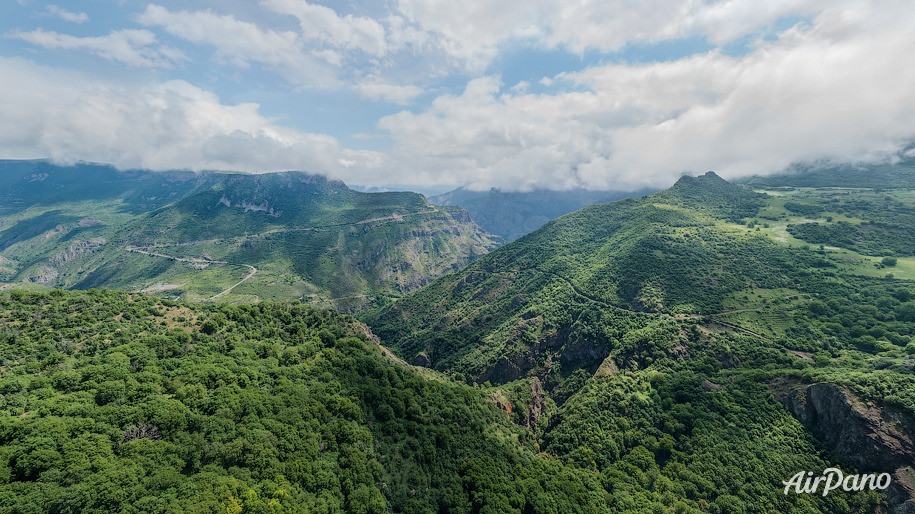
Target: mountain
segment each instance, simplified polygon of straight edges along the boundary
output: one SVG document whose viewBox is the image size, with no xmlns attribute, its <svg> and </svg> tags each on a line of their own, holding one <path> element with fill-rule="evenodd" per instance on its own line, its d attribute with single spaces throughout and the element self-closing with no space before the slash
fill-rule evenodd
<svg viewBox="0 0 915 514">
<path fill-rule="evenodd" d="M 120 171 L 96 164 L 62 168 L 42 161 L 4 161 L 0 165 L 5 197 L 0 217 L 0 280 L 79 289 L 104 287 L 156 293 L 193 300 L 226 298 L 233 301 L 300 298 L 351 310 L 415 289 L 442 273 L 453 271 L 488 251 L 495 244 L 457 207 L 435 207 L 416 193 L 358 193 L 340 182 L 295 171 L 258 175 L 215 173 Z"/>
<path fill-rule="evenodd" d="M 698 177 L 684 177 L 669 189 L 646 197 L 590 206 L 562 217 L 386 307 L 361 316 L 385 344 L 406 359 L 489 389 L 517 424 L 533 428 L 540 451 L 599 473 L 614 506 L 664 510 L 674 504 L 684 512 L 787 512 L 793 508 L 778 502 L 798 500 L 815 512 L 909 511 L 915 504 L 915 385 L 911 365 L 915 336 L 915 259 L 900 256 L 889 275 L 880 258 L 848 247 L 818 248 L 796 239 L 786 230 L 807 216 L 793 211 L 784 194 L 794 194 L 796 203 L 831 201 L 832 189 L 765 193 L 727 182 L 711 173 Z M 801 470 L 815 473 L 835 465 L 846 472 L 891 473 L 893 485 L 882 495 L 851 494 L 814 506 L 812 496 L 782 493 L 783 483 Z M 887 194 L 895 203 L 912 200 L 911 188 L 859 199 L 874 211 Z"/>
<path fill-rule="evenodd" d="M 58 282 L 89 280 L 80 287 L 179 277 L 219 292 L 218 280 L 241 284 L 204 305 L 105 289 L 0 292 L 0 510 L 15 512 L 268 512 L 641 512 L 722 513 L 739 512 L 910 513 L 915 507 L 915 257 L 902 251 L 915 230 L 915 182 L 893 188 L 765 187 L 729 183 L 713 173 L 680 179 L 672 188 L 651 195 L 594 205 L 559 217 L 540 228 L 410 292 L 395 289 L 355 318 L 299 301 L 244 303 L 242 294 L 278 295 L 279 281 L 259 283 L 263 275 L 291 268 L 331 287 L 363 287 L 385 267 L 347 267 L 371 241 L 437 241 L 433 223 L 469 223 L 466 212 L 433 206 L 412 194 L 366 195 L 319 177 L 296 173 L 262 175 L 192 174 L 178 187 L 143 176 L 81 203 L 45 203 L 28 198 L 31 170 L 13 183 L 23 206 L 4 217 L 1 268 L 21 274 L 26 255 L 56 250 L 30 264 L 52 267 Z M 801 238 L 807 225 L 818 225 L 832 241 L 819 246 Z M 72 217 L 48 230 L 28 230 L 40 215 Z M 823 493 L 825 473 L 841 473 L 847 487 Z M 873 237 L 837 237 L 830 231 L 842 222 Z M 418 266 L 396 254 L 384 264 L 403 273 Z M 792 488 L 794 477 L 810 481 L 813 492 Z M 440 248 L 448 241 L 467 236 L 444 229 Z"/>
<path fill-rule="evenodd" d="M 743 289 L 751 282 L 766 283 L 797 267 L 790 254 L 763 238 L 742 236 L 746 228 L 734 229 L 738 236 L 718 228 L 730 220 L 758 210 L 764 196 L 732 185 L 712 173 L 699 178 L 683 177 L 672 189 L 642 198 L 595 205 L 567 215 L 473 263 L 459 273 L 441 279 L 368 319 L 379 335 L 408 357 L 425 352 L 436 369 L 457 368 L 479 381 L 514 379 L 549 361 L 563 362 L 562 354 L 578 355 L 577 342 L 588 343 L 592 367 L 598 366 L 607 354 L 594 348 L 596 341 L 606 345 L 629 329 L 629 323 L 644 324 L 646 310 L 691 314 L 720 311 L 727 296 Z M 545 344 L 543 355 L 530 353 L 531 343 Z M 617 335 L 600 334 L 610 325 Z M 461 346 L 443 342 L 453 340 L 465 341 Z M 772 285 L 788 285 L 785 280 Z"/>
<path fill-rule="evenodd" d="M 912 195 L 907 192 L 915 185 L 915 160 L 909 159 L 895 164 L 860 166 L 839 166 L 806 168 L 798 167 L 787 173 L 770 177 L 756 177 L 744 181 L 748 185 L 778 196 L 774 204 L 784 209 L 787 213 L 779 217 L 764 213 L 762 217 L 771 222 L 787 221 L 789 215 L 793 217 L 792 223 L 784 223 L 784 232 L 795 240 L 835 248 L 845 248 L 866 255 L 893 258 L 915 256 L 915 212 L 912 208 Z"/>
<path fill-rule="evenodd" d="M 430 203 L 443 206 L 460 206 L 467 210 L 472 220 L 489 233 L 497 235 L 505 241 L 512 241 L 535 230 L 551 220 L 568 213 L 596 203 L 602 203 L 629 197 L 645 195 L 650 191 L 631 192 L 575 190 L 561 191 L 504 192 L 495 189 L 487 191 L 472 191 L 465 188 L 460 188 L 447 193 L 428 197 Z"/>
<path fill-rule="evenodd" d="M 884 189 L 889 188 L 910 188 L 915 174 L 915 157 L 904 157 L 897 162 L 881 164 L 848 164 L 826 163 L 800 164 L 792 166 L 782 173 L 764 176 L 754 176 L 738 181 L 754 187 L 812 187 L 851 188 L 855 189 L 868 188 Z"/>
<path fill-rule="evenodd" d="M 120 213 L 137 214 L 150 211 L 167 205 L 213 183 L 216 179 L 214 174 L 179 171 L 156 173 L 138 170 L 119 171 L 107 165 L 87 163 L 70 166 L 57 166 L 45 160 L 0 160 L 0 215 L 7 217 L 32 209 L 78 202 L 93 202 L 97 205 L 112 205 L 114 211 Z"/>
<path fill-rule="evenodd" d="M 418 371 L 386 355 L 363 325 L 347 316 L 294 303 L 200 307 L 119 292 L 0 292 L 0 355 L 4 359 L 0 383 L 0 505 L 2 512 L 183 512 L 194 513 L 227 512 L 603 512 L 608 508 L 594 473 L 537 455 L 525 431 L 514 425 L 479 390 Z"/>
</svg>

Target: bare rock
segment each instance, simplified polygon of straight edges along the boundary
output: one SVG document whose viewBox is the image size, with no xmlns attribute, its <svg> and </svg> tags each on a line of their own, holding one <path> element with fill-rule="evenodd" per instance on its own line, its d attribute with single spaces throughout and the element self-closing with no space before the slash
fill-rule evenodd
<svg viewBox="0 0 915 514">
<path fill-rule="evenodd" d="M 841 462 L 867 472 L 889 472 L 895 477 L 887 494 L 891 514 L 915 513 L 915 475 L 912 470 L 915 465 L 915 425 L 901 413 L 887 407 L 881 407 L 862 402 L 846 389 L 830 383 L 818 383 L 809 385 L 778 383 L 771 387 L 776 396 L 790 412 L 828 446 Z"/>
</svg>

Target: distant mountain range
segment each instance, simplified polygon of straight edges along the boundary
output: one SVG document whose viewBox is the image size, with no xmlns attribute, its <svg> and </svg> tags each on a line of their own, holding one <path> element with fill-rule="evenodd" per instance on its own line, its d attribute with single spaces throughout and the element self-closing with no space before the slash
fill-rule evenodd
<svg viewBox="0 0 915 514">
<path fill-rule="evenodd" d="M 503 192 L 498 190 L 482 191 L 472 191 L 465 188 L 460 188 L 450 192 L 427 197 L 432 204 L 444 206 L 460 206 L 468 211 L 472 220 L 489 233 L 497 235 L 507 242 L 515 240 L 539 228 L 551 220 L 568 213 L 596 203 L 603 203 L 650 193 L 650 189 L 633 192 L 575 190 L 559 191 Z"/>
<path fill-rule="evenodd" d="M 341 182 L 299 172 L 274 173 L 259 175 L 220 173 L 121 171 L 102 165 L 57 166 L 44 161 L 0 161 L 0 281 L 79 289 L 104 287 L 149 292 L 191 300 L 224 299 L 239 301 L 298 298 L 319 303 L 327 302 L 347 311 L 415 289 L 442 273 L 455 270 L 487 252 L 496 243 L 470 220 L 466 212 L 456 207 L 436 207 L 416 193 L 358 193 Z"/>
<path fill-rule="evenodd" d="M 821 187 L 844 188 L 907 188 L 912 186 L 912 177 L 915 172 L 915 158 L 909 157 L 894 163 L 874 164 L 850 164 L 818 163 L 793 165 L 783 172 L 764 176 L 755 176 L 735 181 L 755 187 Z"/>
</svg>

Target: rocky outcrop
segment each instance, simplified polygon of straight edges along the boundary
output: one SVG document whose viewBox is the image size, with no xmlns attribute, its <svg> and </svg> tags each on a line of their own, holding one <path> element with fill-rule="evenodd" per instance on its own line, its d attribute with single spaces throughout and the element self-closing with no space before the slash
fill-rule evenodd
<svg viewBox="0 0 915 514">
<path fill-rule="evenodd" d="M 527 413 L 527 418 L 525 423 L 527 428 L 532 428 L 538 425 L 543 415 L 546 404 L 546 397 L 544 393 L 540 379 L 534 376 L 531 380 L 530 396 L 531 398 L 530 406 Z"/>
<path fill-rule="evenodd" d="M 563 327 L 544 333 L 542 317 L 537 316 L 529 319 L 522 318 L 515 320 L 514 328 L 499 358 L 479 374 L 477 378 L 480 382 L 488 381 L 494 384 L 501 384 L 535 375 L 545 378 L 552 370 L 551 362 L 559 362 L 563 369 L 583 369 L 595 373 L 610 353 L 610 343 L 606 340 L 575 337 L 572 327 Z"/>
<path fill-rule="evenodd" d="M 227 207 L 235 207 L 244 210 L 245 213 L 252 212 L 264 212 L 273 217 L 279 217 L 282 215 L 282 211 L 277 211 L 266 201 L 258 203 L 249 202 L 248 200 L 244 199 L 243 200 L 234 202 L 223 193 L 217 204 L 221 204 Z"/>
<path fill-rule="evenodd" d="M 91 240 L 72 243 L 68 248 L 52 256 L 49 260 L 49 264 L 55 268 L 59 268 L 67 264 L 78 257 L 96 251 L 108 242 L 103 238 L 97 238 Z"/>
<path fill-rule="evenodd" d="M 533 369 L 537 366 L 538 362 L 539 353 L 532 348 L 515 348 L 503 354 L 493 365 L 489 367 L 479 376 L 478 380 L 484 382 L 490 382 L 498 384 L 506 383 L 523 378 Z"/>
<path fill-rule="evenodd" d="M 15 263 L 12 261 L 0 255 L 0 274 L 9 273 L 15 273 Z"/>
<path fill-rule="evenodd" d="M 36 274 L 28 276 L 25 281 L 50 286 L 58 280 L 59 273 L 55 268 L 45 265 L 37 267 Z"/>
<path fill-rule="evenodd" d="M 895 514 L 915 513 L 915 476 L 912 471 L 915 466 L 915 425 L 901 413 L 889 408 L 862 402 L 847 390 L 834 384 L 820 383 L 807 385 L 795 383 L 781 382 L 774 383 L 772 388 L 777 397 L 790 412 L 822 441 L 842 463 L 866 472 L 890 472 L 894 478 L 887 495 L 891 512 Z"/>
<path fill-rule="evenodd" d="M 411 365 L 421 367 L 428 368 L 432 368 L 432 363 L 427 354 L 422 352 L 415 356 L 411 361 Z"/>
</svg>

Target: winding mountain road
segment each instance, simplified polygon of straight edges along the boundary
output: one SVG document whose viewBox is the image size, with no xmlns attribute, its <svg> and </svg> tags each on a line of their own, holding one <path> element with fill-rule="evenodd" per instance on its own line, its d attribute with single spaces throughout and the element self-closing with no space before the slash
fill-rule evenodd
<svg viewBox="0 0 915 514">
<path fill-rule="evenodd" d="M 401 214 L 396 213 L 386 216 L 366 219 L 350 223 L 344 223 L 315 226 L 281 227 L 250 235 L 238 236 L 227 238 L 165 243 L 137 244 L 124 246 L 126 251 L 182 262 L 200 265 L 218 264 L 247 267 L 250 272 L 238 282 L 219 293 L 208 298 L 208 300 L 215 300 L 230 293 L 236 288 L 256 275 L 259 270 L 252 265 L 231 263 L 227 261 L 202 258 L 184 257 L 176 257 L 151 250 L 158 248 L 184 246 L 192 246 L 200 244 L 223 244 L 229 242 L 237 242 L 248 239 L 283 233 L 313 231 L 350 226 L 359 226 L 373 223 L 402 222 L 404 218 L 437 213 L 441 209 L 434 208 L 426 210 Z"/>
<path fill-rule="evenodd" d="M 255 276 L 258 271 L 256 267 L 246 264 L 235 264 L 225 261 L 200 258 L 178 257 L 151 251 L 145 250 L 139 247 L 131 246 L 126 246 L 125 250 L 131 252 L 157 257 L 180 262 L 184 262 L 194 264 L 219 264 L 241 266 L 249 268 L 249 273 L 238 282 L 219 293 L 208 298 L 208 300 L 214 300 L 230 293 L 236 288 L 242 284 Z"/>
</svg>

